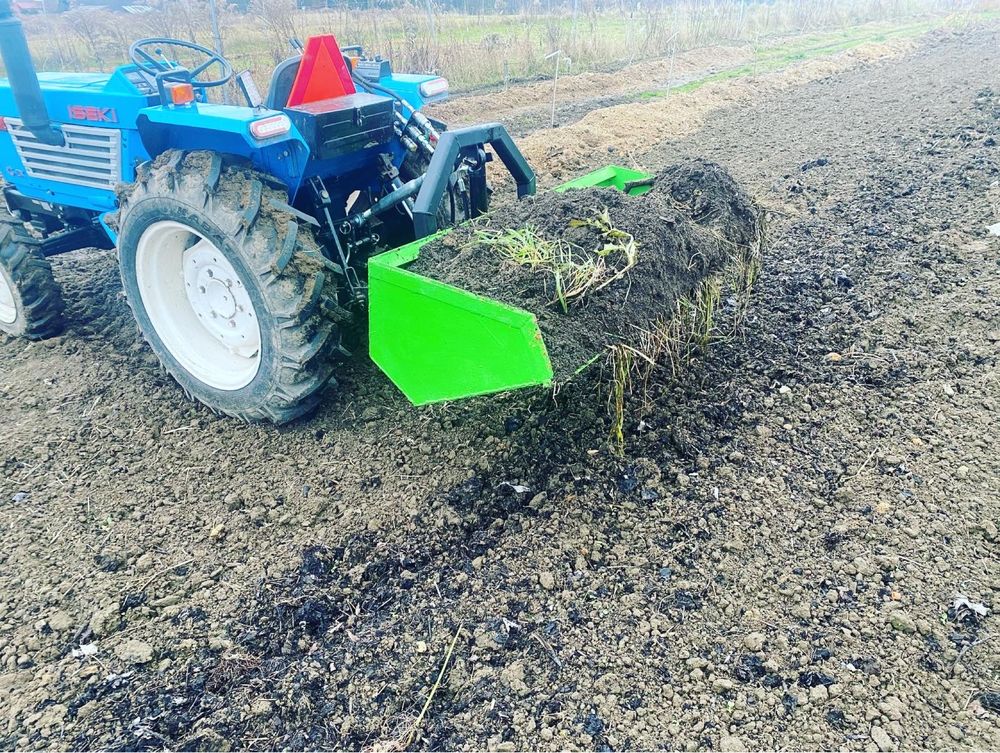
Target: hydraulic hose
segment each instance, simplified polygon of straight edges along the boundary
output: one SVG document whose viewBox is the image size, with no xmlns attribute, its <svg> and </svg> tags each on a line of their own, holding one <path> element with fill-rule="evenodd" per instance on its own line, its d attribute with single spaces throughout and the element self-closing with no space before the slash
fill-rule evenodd
<svg viewBox="0 0 1000 753">
<path fill-rule="evenodd" d="M 393 99 L 408 110 L 412 119 L 417 125 L 432 146 L 439 139 L 440 135 L 428 119 L 407 101 L 395 92 L 371 80 L 357 74 L 351 69 L 351 76 L 356 85 L 365 89 L 370 93 L 378 92 Z"/>
</svg>

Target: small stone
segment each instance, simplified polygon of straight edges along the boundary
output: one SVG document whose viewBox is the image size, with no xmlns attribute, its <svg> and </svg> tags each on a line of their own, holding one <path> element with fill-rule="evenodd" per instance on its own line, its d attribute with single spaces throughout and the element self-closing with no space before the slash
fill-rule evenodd
<svg viewBox="0 0 1000 753">
<path fill-rule="evenodd" d="M 792 615 L 803 620 L 807 620 L 811 618 L 811 605 L 805 601 L 794 606 L 791 611 Z"/>
<path fill-rule="evenodd" d="M 727 735 L 722 735 L 720 742 L 720 750 L 724 753 L 745 753 L 747 749 L 746 745 L 739 737 Z"/>
<path fill-rule="evenodd" d="M 882 727 L 874 726 L 871 731 L 871 736 L 876 745 L 881 752 L 884 753 L 894 750 L 894 743 L 887 733 Z"/>
<path fill-rule="evenodd" d="M 843 356 L 837 352 L 831 352 L 826 355 L 826 360 L 830 362 L 839 362 L 843 360 Z"/>
<path fill-rule="evenodd" d="M 955 726 L 949 726 L 947 729 L 948 734 L 953 740 L 958 741 L 962 740 L 964 736 L 963 731 L 959 727 Z"/>
<path fill-rule="evenodd" d="M 712 681 L 712 688 L 715 693 L 719 694 L 723 694 L 730 691 L 734 688 L 734 684 L 731 680 L 723 678 L 718 678 Z"/>
<path fill-rule="evenodd" d="M 525 668 L 523 662 L 517 661 L 509 665 L 501 672 L 500 677 L 501 681 L 508 685 L 513 691 L 519 695 L 526 695 L 529 691 L 525 681 Z"/>
<path fill-rule="evenodd" d="M 177 605 L 181 600 L 180 595 L 172 594 L 149 602 L 150 607 L 159 609 Z"/>
<path fill-rule="evenodd" d="M 90 627 L 92 632 L 95 637 L 101 637 L 106 636 L 118 629 L 121 619 L 119 608 L 116 602 L 106 606 L 95 612 L 90 621 Z"/>
<path fill-rule="evenodd" d="M 896 630 L 902 632 L 911 634 L 916 632 L 917 627 L 913 618 L 902 609 L 897 609 L 892 612 L 889 617 L 889 624 Z"/>
<path fill-rule="evenodd" d="M 743 644 L 746 649 L 753 652 L 758 652 L 762 650 L 766 641 L 766 636 L 760 632 L 752 632 L 745 636 L 743 640 Z"/>
<path fill-rule="evenodd" d="M 64 632 L 72 627 L 73 622 L 69 614 L 64 611 L 60 610 L 54 612 L 49 615 L 46 621 L 49 627 L 56 632 Z"/>
<path fill-rule="evenodd" d="M 148 643 L 135 639 L 130 639 L 117 647 L 115 652 L 119 659 L 127 663 L 138 665 L 146 664 L 153 660 L 154 654 L 153 648 Z"/>
<path fill-rule="evenodd" d="M 829 695 L 828 689 L 826 685 L 821 684 L 813 687 L 809 690 L 809 699 L 811 702 L 818 703 L 826 701 L 828 699 Z"/>
<path fill-rule="evenodd" d="M 877 566 L 870 560 L 863 557 L 858 557 L 853 560 L 853 565 L 858 573 L 863 576 L 873 576 L 877 571 Z"/>
<path fill-rule="evenodd" d="M 41 730 L 43 735 L 47 737 L 48 733 L 45 732 L 46 728 L 50 730 L 61 722 L 65 717 L 68 711 L 68 707 L 63 704 L 52 704 L 44 709 L 36 723 Z"/>
<path fill-rule="evenodd" d="M 980 525 L 980 526 L 986 539 L 994 542 L 998 540 L 998 527 L 991 519 L 984 519 Z"/>
<path fill-rule="evenodd" d="M 879 711 L 889 719 L 893 721 L 897 721 L 901 720 L 906 710 L 905 704 L 896 696 L 888 696 L 878 704 Z"/>
<path fill-rule="evenodd" d="M 542 571 L 539 575 L 539 582 L 543 589 L 550 591 L 555 590 L 555 579 L 553 574 L 549 571 Z"/>
</svg>

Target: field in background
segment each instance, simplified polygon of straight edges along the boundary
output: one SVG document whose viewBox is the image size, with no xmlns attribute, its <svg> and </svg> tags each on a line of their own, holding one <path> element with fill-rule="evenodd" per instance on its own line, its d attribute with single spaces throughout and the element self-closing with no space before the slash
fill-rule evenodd
<svg viewBox="0 0 1000 753">
<path fill-rule="evenodd" d="M 844 44 L 857 37 L 846 33 L 853 27 L 876 22 L 926 29 L 946 18 L 995 11 L 997 0 L 776 0 L 764 3 L 738 2 L 622 2 L 615 5 L 576 1 L 566 8 L 531 9 L 516 13 L 501 13 L 502 1 L 480 13 L 439 10 L 430 5 L 404 4 L 392 10 L 350 8 L 345 2 L 324 10 L 296 10 L 294 0 L 253 0 L 246 14 L 220 2 L 218 9 L 223 51 L 238 69 L 250 68 L 262 89 L 266 87 L 273 65 L 290 54 L 289 40 L 332 31 L 343 45 L 360 44 L 391 59 L 396 71 L 439 72 L 449 77 L 454 92 L 553 74 L 554 60 L 545 56 L 561 50 L 560 72 L 612 70 L 639 60 L 666 56 L 678 51 L 718 44 L 768 46 L 775 38 L 791 34 L 818 34 L 835 46 L 839 41 L 829 35 L 845 33 Z M 109 70 L 126 60 L 130 42 L 145 36 L 169 36 L 213 46 L 209 6 L 200 0 L 172 0 L 149 12 L 136 15 L 84 7 L 64 13 L 26 17 L 24 23 L 39 70 Z"/>
</svg>

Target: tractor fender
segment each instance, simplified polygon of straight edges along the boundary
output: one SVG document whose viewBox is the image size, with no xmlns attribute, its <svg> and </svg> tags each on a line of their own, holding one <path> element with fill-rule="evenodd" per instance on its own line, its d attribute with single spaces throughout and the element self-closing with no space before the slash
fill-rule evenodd
<svg viewBox="0 0 1000 753">
<path fill-rule="evenodd" d="M 146 107 L 138 113 L 137 126 L 143 144 L 152 159 L 170 149 L 189 151 L 205 150 L 247 158 L 255 168 L 287 185 L 290 197 L 294 197 L 303 178 L 310 152 L 309 148 L 293 124 L 289 123 L 289 128 L 286 133 L 260 141 L 251 134 L 250 125 L 255 121 L 283 115 L 280 111 L 198 103 L 180 107 Z"/>
</svg>

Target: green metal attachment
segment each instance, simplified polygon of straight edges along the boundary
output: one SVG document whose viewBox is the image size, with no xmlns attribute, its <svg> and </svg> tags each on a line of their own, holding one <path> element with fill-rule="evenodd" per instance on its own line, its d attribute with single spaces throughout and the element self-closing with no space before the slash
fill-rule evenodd
<svg viewBox="0 0 1000 753">
<path fill-rule="evenodd" d="M 630 183 L 650 180 L 653 176 L 647 173 L 612 165 L 604 167 L 561 185 L 553 189 L 556 192 L 563 192 L 572 189 L 595 187 L 609 187 L 624 191 Z M 628 188 L 629 195 L 641 195 L 652 187 L 651 183 Z"/>
<path fill-rule="evenodd" d="M 370 356 L 415 406 L 526 387 L 551 385 L 553 372 L 535 314 L 411 272 L 403 268 L 418 257 L 421 247 L 449 232 L 444 231 L 371 258 L 368 267 Z M 558 191 L 595 186 L 608 186 L 624 190 L 627 183 L 648 178 L 648 174 L 610 165 L 554 189 Z M 629 193 L 643 193 L 649 186 L 636 186 Z"/>
</svg>

